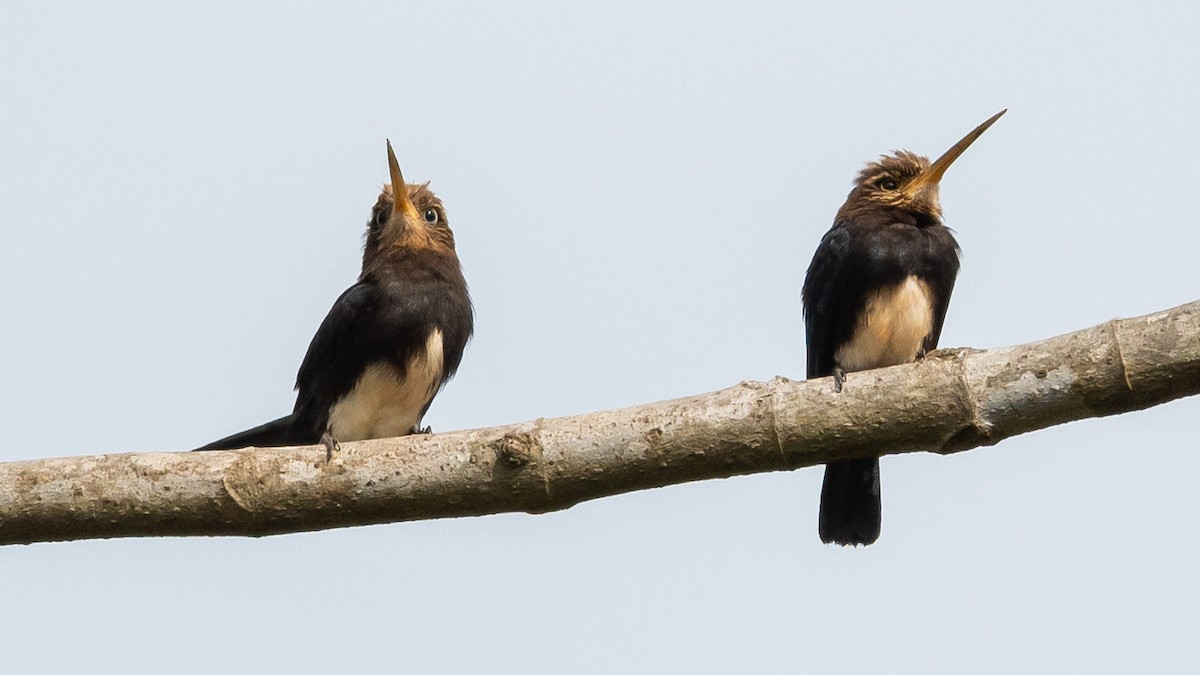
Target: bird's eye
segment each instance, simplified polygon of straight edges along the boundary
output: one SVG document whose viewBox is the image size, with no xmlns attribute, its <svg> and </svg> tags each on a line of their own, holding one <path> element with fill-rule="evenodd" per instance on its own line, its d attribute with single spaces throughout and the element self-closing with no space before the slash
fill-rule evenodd
<svg viewBox="0 0 1200 675">
<path fill-rule="evenodd" d="M 380 227 L 387 223 L 389 216 L 389 209 L 385 208 L 381 208 L 376 211 L 373 219 L 373 223 L 376 227 Z"/>
<path fill-rule="evenodd" d="M 878 182 L 879 188 L 886 191 L 895 191 L 898 187 L 898 183 L 894 179 L 890 178 L 884 178 Z"/>
<path fill-rule="evenodd" d="M 423 214 L 424 221 L 430 224 L 434 224 L 438 223 L 440 218 L 439 214 L 436 209 L 431 208 L 425 210 Z"/>
</svg>

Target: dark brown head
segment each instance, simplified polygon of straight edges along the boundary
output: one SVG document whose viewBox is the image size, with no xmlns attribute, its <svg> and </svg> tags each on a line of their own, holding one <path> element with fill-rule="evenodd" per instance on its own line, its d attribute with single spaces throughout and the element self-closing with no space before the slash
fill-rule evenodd
<svg viewBox="0 0 1200 675">
<path fill-rule="evenodd" d="M 897 151 L 893 154 L 881 156 L 878 161 L 869 163 L 860 173 L 850 194 L 837 217 L 849 216 L 851 212 L 864 208 L 892 208 L 916 212 L 936 220 L 940 219 L 942 213 L 939 200 L 939 183 L 949 166 L 985 131 L 1007 111 L 1004 110 L 985 121 L 932 163 L 926 157 L 907 151 Z"/>
<path fill-rule="evenodd" d="M 391 183 L 384 186 L 372 211 L 364 252 L 364 270 L 377 257 L 399 249 L 414 250 L 425 249 L 454 256 L 455 247 L 454 236 L 449 227 L 442 201 L 428 188 L 428 183 L 414 184 L 405 183 L 392 148 L 388 141 L 388 152 Z M 399 193 L 400 199 L 394 198 Z"/>
</svg>

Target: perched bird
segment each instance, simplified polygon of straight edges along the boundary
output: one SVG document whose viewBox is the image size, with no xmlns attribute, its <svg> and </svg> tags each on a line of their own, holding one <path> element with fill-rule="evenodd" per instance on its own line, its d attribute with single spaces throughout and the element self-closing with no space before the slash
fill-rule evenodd
<svg viewBox="0 0 1200 675">
<path fill-rule="evenodd" d="M 860 173 L 849 196 L 836 215 L 832 228 L 824 235 L 809 266 L 802 292 L 807 344 L 807 378 L 833 376 L 835 392 L 840 392 L 849 372 L 913 362 L 936 348 L 959 267 L 959 246 L 943 222 L 937 187 L 948 167 L 1006 111 L 1001 111 L 974 129 L 932 164 L 925 157 L 901 150 L 868 164 Z M 871 545 L 879 536 L 881 520 L 879 459 L 865 458 L 827 464 L 821 493 L 819 532 L 822 542 L 849 545 Z"/>
<path fill-rule="evenodd" d="M 200 450 L 325 443 L 328 459 L 340 442 L 418 433 L 422 419 L 438 391 L 456 372 L 473 329 L 473 308 L 441 200 L 424 184 L 406 184 L 389 141 L 387 145 L 391 184 L 385 185 L 373 209 L 366 236 L 362 270 L 357 282 L 340 295 L 313 337 L 296 379 L 297 398 L 292 414 L 203 446 Z"/>
</svg>

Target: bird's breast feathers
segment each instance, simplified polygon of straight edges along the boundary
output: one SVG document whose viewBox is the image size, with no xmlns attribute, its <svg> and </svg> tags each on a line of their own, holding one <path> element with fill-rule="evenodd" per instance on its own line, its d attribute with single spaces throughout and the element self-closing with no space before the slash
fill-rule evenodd
<svg viewBox="0 0 1200 675">
<path fill-rule="evenodd" d="M 931 290 L 928 284 L 917 276 L 910 275 L 899 283 L 879 289 L 869 295 L 857 319 L 850 339 L 837 350 L 834 356 L 835 362 L 848 372 L 901 364 L 913 361 L 933 327 L 933 307 Z"/>
<path fill-rule="evenodd" d="M 435 328 L 429 335 L 423 348 L 411 356 L 403 374 L 394 366 L 386 361 L 373 364 L 366 368 L 351 391 L 335 403 L 330 412 L 329 427 L 334 437 L 341 441 L 349 441 L 400 436 L 412 433 L 420 423 L 423 410 L 442 384 L 444 369 L 443 336 L 441 330 Z"/>
</svg>

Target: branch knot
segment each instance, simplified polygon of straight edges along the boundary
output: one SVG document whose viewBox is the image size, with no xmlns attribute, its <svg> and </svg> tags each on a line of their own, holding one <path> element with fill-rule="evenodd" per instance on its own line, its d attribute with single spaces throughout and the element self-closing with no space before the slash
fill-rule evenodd
<svg viewBox="0 0 1200 675">
<path fill-rule="evenodd" d="M 541 444 L 534 435 L 526 432 L 513 432 L 505 435 L 493 443 L 492 447 L 503 460 L 513 467 L 520 467 L 538 459 L 542 453 Z"/>
</svg>

